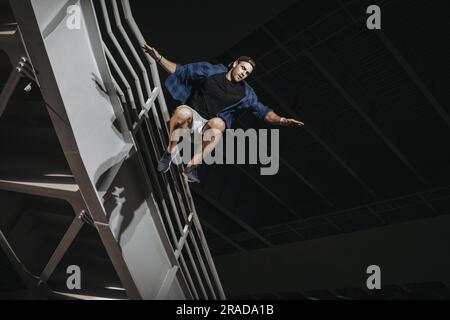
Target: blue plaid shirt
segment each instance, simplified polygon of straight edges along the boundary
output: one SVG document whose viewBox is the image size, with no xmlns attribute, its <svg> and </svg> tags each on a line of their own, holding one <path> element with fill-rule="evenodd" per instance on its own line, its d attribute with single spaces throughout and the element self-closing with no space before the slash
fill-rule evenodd
<svg viewBox="0 0 450 320">
<path fill-rule="evenodd" d="M 176 71 L 168 77 L 165 83 L 165 87 L 174 99 L 184 105 L 190 96 L 193 86 L 193 82 L 199 80 L 204 79 L 219 73 L 227 72 L 229 70 L 222 64 L 215 65 L 205 62 L 198 62 L 184 65 L 178 64 L 176 66 Z M 246 82 L 244 80 L 245 88 L 245 96 L 239 101 L 229 106 L 224 107 L 216 116 L 221 118 L 225 121 L 227 128 L 231 128 L 233 122 L 238 115 L 247 110 L 249 110 L 259 119 L 264 121 L 266 114 L 272 110 L 260 102 L 251 86 Z"/>
</svg>

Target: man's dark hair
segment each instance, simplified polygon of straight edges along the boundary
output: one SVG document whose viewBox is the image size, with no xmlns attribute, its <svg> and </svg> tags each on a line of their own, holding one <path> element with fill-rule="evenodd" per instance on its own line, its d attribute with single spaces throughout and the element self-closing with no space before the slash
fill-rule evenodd
<svg viewBox="0 0 450 320">
<path fill-rule="evenodd" d="M 238 59 L 232 62 L 227 66 L 230 68 L 231 68 L 234 62 L 237 61 L 238 63 L 242 61 L 243 61 L 247 62 L 251 64 L 253 68 L 253 71 L 256 67 L 256 63 L 251 57 L 245 56 L 240 56 Z"/>
</svg>

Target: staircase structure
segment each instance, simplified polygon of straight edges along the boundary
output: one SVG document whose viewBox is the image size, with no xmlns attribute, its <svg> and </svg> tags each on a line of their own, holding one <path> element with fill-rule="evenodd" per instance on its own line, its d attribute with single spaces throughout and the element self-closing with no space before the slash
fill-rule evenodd
<svg viewBox="0 0 450 320">
<path fill-rule="evenodd" d="M 174 167 L 165 175 L 156 172 L 156 164 L 166 146 L 168 137 L 167 124 L 169 117 L 155 61 L 143 53 L 141 46 L 145 41 L 133 17 L 129 0 L 11 0 L 10 5 L 16 22 L 1 26 L 0 33 L 1 66 L 0 93 L 0 245 L 25 284 L 31 298 L 113 299 L 226 299 L 202 229 L 188 185 L 180 173 L 180 168 Z M 79 276 L 80 285 L 74 289 L 68 284 Z"/>
</svg>

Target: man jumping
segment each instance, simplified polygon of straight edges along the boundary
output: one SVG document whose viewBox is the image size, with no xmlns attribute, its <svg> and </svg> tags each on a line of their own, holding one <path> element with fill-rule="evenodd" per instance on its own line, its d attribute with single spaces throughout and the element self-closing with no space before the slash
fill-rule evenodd
<svg viewBox="0 0 450 320">
<path fill-rule="evenodd" d="M 209 129 L 215 132 L 213 139 L 203 142 L 203 147 L 200 152 L 195 154 L 184 169 L 183 173 L 187 178 L 189 182 L 200 182 L 197 169 L 203 158 L 210 154 L 219 141 L 226 128 L 231 128 L 232 123 L 242 112 L 249 110 L 259 119 L 271 124 L 275 124 L 287 126 L 304 126 L 303 122 L 293 119 L 281 117 L 259 101 L 253 89 L 245 80 L 254 70 L 256 66 L 255 61 L 249 57 L 243 56 L 230 64 L 228 68 L 221 64 L 215 65 L 205 62 L 194 63 L 183 65 L 174 63 L 164 57 L 156 50 L 145 43 L 142 48 L 170 74 L 165 83 L 166 88 L 174 99 L 182 104 L 174 112 L 169 124 L 169 138 L 176 129 L 189 129 L 191 133 L 203 133 Z M 177 141 L 170 140 L 168 146 L 158 164 L 158 171 L 167 172 L 170 168 Z"/>
</svg>

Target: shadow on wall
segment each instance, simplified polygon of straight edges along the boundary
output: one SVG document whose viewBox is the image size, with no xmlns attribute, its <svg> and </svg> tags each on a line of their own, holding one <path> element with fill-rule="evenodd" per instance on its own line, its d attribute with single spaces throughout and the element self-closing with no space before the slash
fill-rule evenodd
<svg viewBox="0 0 450 320">
<path fill-rule="evenodd" d="M 103 203 L 106 213 L 106 217 L 110 224 L 117 241 L 123 246 L 127 243 L 137 226 L 148 211 L 148 207 L 151 213 L 158 212 L 154 202 L 150 199 L 154 198 L 152 190 L 148 188 L 142 176 L 141 167 L 140 169 L 136 153 L 124 161 L 103 197 Z M 108 169 L 99 179 L 100 182 L 104 175 L 108 175 Z"/>
</svg>

